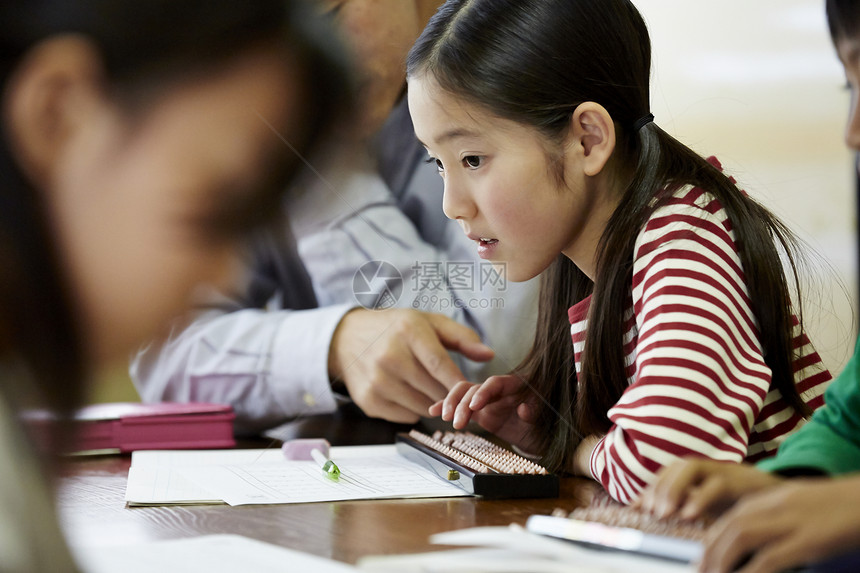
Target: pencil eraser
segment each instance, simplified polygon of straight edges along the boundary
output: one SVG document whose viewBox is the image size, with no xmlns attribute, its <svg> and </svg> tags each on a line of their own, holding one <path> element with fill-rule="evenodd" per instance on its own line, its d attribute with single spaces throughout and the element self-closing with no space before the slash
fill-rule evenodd
<svg viewBox="0 0 860 573">
<path fill-rule="evenodd" d="M 283 454 L 287 460 L 314 460 L 311 454 L 312 450 L 318 450 L 327 458 L 329 454 L 330 443 L 326 440 L 321 438 L 309 438 L 307 439 L 295 439 L 287 441 L 282 445 L 282 450 Z"/>
</svg>

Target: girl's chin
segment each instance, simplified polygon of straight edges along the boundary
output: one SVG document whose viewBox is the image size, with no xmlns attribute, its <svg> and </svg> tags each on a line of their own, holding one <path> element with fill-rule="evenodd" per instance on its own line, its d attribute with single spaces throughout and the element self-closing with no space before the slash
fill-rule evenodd
<svg viewBox="0 0 860 573">
<path fill-rule="evenodd" d="M 527 268 L 518 264 L 505 261 L 492 261 L 494 267 L 497 273 L 507 281 L 518 283 L 527 281 L 539 275 L 543 271 L 539 269 Z"/>
</svg>

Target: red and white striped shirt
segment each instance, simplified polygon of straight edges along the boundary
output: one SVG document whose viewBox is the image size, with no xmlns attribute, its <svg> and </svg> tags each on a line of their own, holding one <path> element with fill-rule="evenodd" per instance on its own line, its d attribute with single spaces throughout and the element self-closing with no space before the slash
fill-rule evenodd
<svg viewBox="0 0 860 573">
<path fill-rule="evenodd" d="M 680 457 L 690 455 L 735 462 L 754 461 L 773 454 L 783 439 L 805 422 L 771 385 L 771 371 L 765 364 L 734 235 L 725 210 L 710 194 L 689 186 L 676 192 L 671 200 L 654 212 L 636 240 L 632 287 L 632 303 L 625 314 L 624 352 L 629 387 L 607 414 L 613 425 L 589 458 L 592 476 L 617 500 L 628 504 L 652 481 L 659 469 Z M 795 321 L 795 347 L 801 350 L 795 365 L 795 382 L 804 401 L 814 410 L 823 404 L 823 393 L 831 377 L 821 359 Z M 577 373 L 580 369 L 590 297 L 569 309 Z"/>
</svg>

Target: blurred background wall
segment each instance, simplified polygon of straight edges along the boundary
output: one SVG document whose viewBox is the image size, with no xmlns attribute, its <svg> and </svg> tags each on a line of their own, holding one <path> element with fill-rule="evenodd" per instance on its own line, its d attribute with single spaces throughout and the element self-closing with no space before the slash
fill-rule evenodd
<svg viewBox="0 0 860 573">
<path fill-rule="evenodd" d="M 715 155 L 751 195 L 757 198 L 783 218 L 816 252 L 804 274 L 808 288 L 804 309 L 811 338 L 834 374 L 844 366 L 853 348 L 856 329 L 857 257 L 854 154 L 844 148 L 843 133 L 849 102 L 845 79 L 828 36 L 823 0 L 721 0 L 713 3 L 702 0 L 634 0 L 649 25 L 654 55 L 652 65 L 652 109 L 658 125 L 703 155 Z"/>
</svg>

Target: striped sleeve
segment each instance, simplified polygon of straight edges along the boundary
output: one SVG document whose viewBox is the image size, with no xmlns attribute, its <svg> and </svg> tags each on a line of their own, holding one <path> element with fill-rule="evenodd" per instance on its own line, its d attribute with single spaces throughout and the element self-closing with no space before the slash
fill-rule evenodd
<svg viewBox="0 0 860 573">
<path fill-rule="evenodd" d="M 635 344 L 634 375 L 630 386 L 607 415 L 614 425 L 594 450 L 590 460 L 592 474 L 616 500 L 626 503 L 635 498 L 661 467 L 686 454 L 739 463 L 746 457 L 751 432 L 768 394 L 771 374 L 764 361 L 742 267 L 724 211 L 695 189 L 654 212 L 637 240 L 634 258 L 632 293 L 637 338 Z"/>
</svg>

